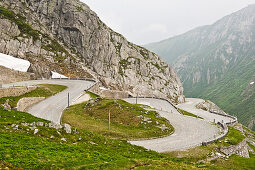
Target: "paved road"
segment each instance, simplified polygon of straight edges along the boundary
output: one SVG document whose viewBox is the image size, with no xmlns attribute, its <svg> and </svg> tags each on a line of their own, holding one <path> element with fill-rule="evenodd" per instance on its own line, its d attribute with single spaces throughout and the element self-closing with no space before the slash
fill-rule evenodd
<svg viewBox="0 0 255 170">
<path fill-rule="evenodd" d="M 6 84 L 2 86 L 5 87 L 10 87 L 14 85 L 17 86 L 26 86 L 40 84 L 53 84 L 64 85 L 68 87 L 68 89 L 64 90 L 65 91 L 59 93 L 54 96 L 50 97 L 45 100 L 40 102 L 29 109 L 28 112 L 29 113 L 37 117 L 52 121 L 56 123 L 60 123 L 63 110 L 67 107 L 68 103 L 67 101 L 68 91 L 70 94 L 70 104 L 74 100 L 78 98 L 82 93 L 82 92 L 90 87 L 95 83 L 93 82 L 81 80 L 67 80 L 61 79 L 63 80 L 36 80 L 32 81 L 20 82 L 10 84 Z"/>
<path fill-rule="evenodd" d="M 214 122 L 215 119 L 215 122 L 221 122 L 223 121 L 225 123 L 233 122 L 234 120 L 235 119 L 231 118 L 215 114 L 211 113 L 207 111 L 205 111 L 201 109 L 197 109 L 195 106 L 199 103 L 203 102 L 204 101 L 203 99 L 193 98 L 186 98 L 186 102 L 178 105 L 176 106 L 179 108 L 194 114 L 204 118 L 206 120 L 210 122 Z"/>
<path fill-rule="evenodd" d="M 158 113 L 163 117 L 169 120 L 175 129 L 175 132 L 171 135 L 167 137 L 156 139 L 151 140 L 135 141 L 130 141 L 130 143 L 136 145 L 145 147 L 145 148 L 160 152 L 165 152 L 186 149 L 200 145 L 203 141 L 207 141 L 213 139 L 219 135 L 220 130 L 217 126 L 213 125 L 209 122 L 204 120 L 188 116 L 181 115 L 172 105 L 165 101 L 157 99 L 143 99 L 142 98 L 138 99 L 138 104 L 145 104 L 157 109 Z M 125 99 L 127 102 L 134 103 L 136 102 L 135 99 L 127 98 L 129 99 Z"/>
</svg>

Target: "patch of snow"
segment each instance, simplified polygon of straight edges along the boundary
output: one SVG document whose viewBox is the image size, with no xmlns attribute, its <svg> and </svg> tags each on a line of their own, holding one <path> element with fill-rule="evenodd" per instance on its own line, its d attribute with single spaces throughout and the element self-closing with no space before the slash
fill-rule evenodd
<svg viewBox="0 0 255 170">
<path fill-rule="evenodd" d="M 12 56 L 1 53 L 0 54 L 0 65 L 10 69 L 17 70 L 15 71 L 27 72 L 27 71 L 30 66 L 30 62 L 26 60 L 22 59 L 16 58 Z"/>
<path fill-rule="evenodd" d="M 51 71 L 52 75 L 52 78 L 69 78 L 65 76 L 56 72 Z"/>
<path fill-rule="evenodd" d="M 250 85 L 253 85 L 254 83 L 255 82 L 251 82 Z"/>
<path fill-rule="evenodd" d="M 98 87 L 102 90 L 108 90 L 104 87 Z"/>
</svg>

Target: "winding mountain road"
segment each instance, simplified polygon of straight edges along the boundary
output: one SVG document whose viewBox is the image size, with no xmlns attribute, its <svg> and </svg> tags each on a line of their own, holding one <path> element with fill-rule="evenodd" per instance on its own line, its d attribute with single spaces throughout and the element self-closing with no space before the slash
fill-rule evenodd
<svg viewBox="0 0 255 170">
<path fill-rule="evenodd" d="M 202 142 L 214 139 L 220 135 L 221 129 L 219 128 L 210 121 L 215 115 L 220 120 L 226 117 L 213 114 L 209 112 L 205 113 L 205 110 L 200 116 L 206 119 L 201 119 L 180 114 L 173 106 L 166 101 L 161 100 L 157 99 L 147 98 L 138 98 L 137 104 L 143 104 L 148 105 L 155 109 L 161 116 L 169 120 L 175 129 L 175 132 L 171 135 L 167 137 L 157 139 L 137 141 L 128 141 L 132 144 L 145 147 L 145 148 L 153 150 L 159 152 L 166 152 L 186 149 L 201 145 Z M 196 109 L 194 104 L 196 104 L 199 100 L 194 100 L 197 102 L 191 102 L 189 100 L 181 105 L 180 105 L 183 110 L 186 110 L 191 108 L 195 110 L 198 114 L 202 109 Z M 131 103 L 136 103 L 136 99 L 132 98 L 129 98 L 124 100 Z M 210 118 L 207 119 L 208 114 Z"/>
<path fill-rule="evenodd" d="M 235 120 L 232 118 L 223 116 L 211 113 L 207 111 L 205 111 L 201 109 L 197 109 L 196 106 L 196 105 L 204 101 L 203 99 L 195 98 L 185 98 L 186 102 L 178 105 L 176 106 L 179 108 L 194 114 L 198 116 L 202 117 L 206 120 L 212 122 L 221 122 L 223 121 L 225 123 L 233 122 Z"/>
<path fill-rule="evenodd" d="M 64 79 L 60 80 L 56 79 L 51 79 L 53 80 L 37 80 L 21 82 L 14 83 L 8 84 L 3 85 L 4 88 L 15 86 L 28 86 L 40 84 L 54 84 L 63 85 L 68 87 L 67 89 L 61 92 L 42 101 L 32 106 L 27 112 L 37 117 L 45 119 L 56 123 L 60 123 L 63 111 L 68 105 L 68 92 L 70 95 L 70 103 L 81 95 L 83 91 L 89 89 L 94 83 L 94 82 L 82 80 L 72 80 Z"/>
<path fill-rule="evenodd" d="M 228 118 L 198 109 L 194 106 L 198 103 L 204 101 L 201 99 L 189 99 L 184 103 L 177 106 L 182 109 L 190 112 L 204 118 L 205 119 L 201 119 L 180 114 L 171 104 L 164 100 L 149 98 L 138 98 L 138 103 L 148 105 L 154 109 L 163 117 L 168 119 L 175 129 L 174 133 L 167 137 L 149 140 L 133 141 L 128 141 L 132 144 L 142 146 L 149 149 L 159 152 L 166 152 L 178 150 L 182 150 L 194 147 L 202 144 L 202 142 L 214 139 L 220 135 L 221 129 L 212 123 L 214 120 L 219 121 L 230 122 L 232 118 Z M 70 103 L 81 95 L 83 91 L 88 89 L 95 84 L 94 82 L 81 80 L 69 80 L 65 79 L 59 80 L 54 79 L 52 80 L 36 80 L 32 81 L 20 82 L 9 84 L 2 85 L 5 88 L 15 86 L 27 86 L 41 84 L 55 84 L 64 85 L 68 87 L 66 90 L 46 99 L 31 107 L 28 111 L 31 114 L 37 117 L 52 121 L 56 123 L 60 123 L 63 110 L 67 107 L 67 96 L 70 92 Z M 132 98 L 129 98 L 124 100 L 131 103 L 136 103 L 136 99 Z"/>
</svg>

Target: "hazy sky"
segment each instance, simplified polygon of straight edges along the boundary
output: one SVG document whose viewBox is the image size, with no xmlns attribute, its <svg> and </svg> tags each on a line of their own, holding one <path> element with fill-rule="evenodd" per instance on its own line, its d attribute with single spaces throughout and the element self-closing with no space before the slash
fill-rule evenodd
<svg viewBox="0 0 255 170">
<path fill-rule="evenodd" d="M 114 30 L 122 34 L 130 41 L 140 45 L 158 41 L 183 33 L 199 26 L 211 24 L 224 16 L 228 15 L 245 7 L 250 4 L 254 4 L 255 0 L 81 0 L 91 7 L 91 9 L 97 13 L 101 20 Z"/>
</svg>

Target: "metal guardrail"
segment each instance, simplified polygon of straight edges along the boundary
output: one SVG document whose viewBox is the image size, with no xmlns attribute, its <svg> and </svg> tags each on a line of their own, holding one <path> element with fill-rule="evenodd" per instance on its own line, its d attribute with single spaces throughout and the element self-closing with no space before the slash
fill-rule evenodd
<svg viewBox="0 0 255 170">
<path fill-rule="evenodd" d="M 219 115 L 230 118 L 234 119 L 232 123 L 232 121 L 230 122 L 225 123 L 228 125 L 230 125 L 235 124 L 237 121 L 238 123 L 238 121 L 237 117 L 232 116 L 227 114 L 223 114 L 215 112 L 210 111 L 210 113 L 216 114 Z"/>
<path fill-rule="evenodd" d="M 140 97 L 128 97 L 131 98 L 136 98 L 134 99 L 138 98 L 136 99 L 142 98 L 155 99 L 163 100 L 168 102 L 170 104 L 177 110 L 177 107 L 170 101 L 164 98 L 150 97 L 144 97 L 138 96 Z"/>
<path fill-rule="evenodd" d="M 84 91 L 87 91 L 94 87 L 95 85 L 99 83 L 99 82 L 93 79 L 87 78 L 51 78 L 49 79 L 39 78 L 36 80 L 81 80 L 94 82 L 94 84 Z"/>
<path fill-rule="evenodd" d="M 221 124 L 223 123 L 219 122 L 216 124 L 220 125 L 223 130 L 223 135 L 219 136 L 216 138 L 215 139 L 203 142 L 202 141 L 202 146 L 205 146 L 212 143 L 217 141 L 218 140 L 222 139 L 223 138 L 228 134 L 229 130 L 227 125 L 225 124 Z"/>
</svg>

